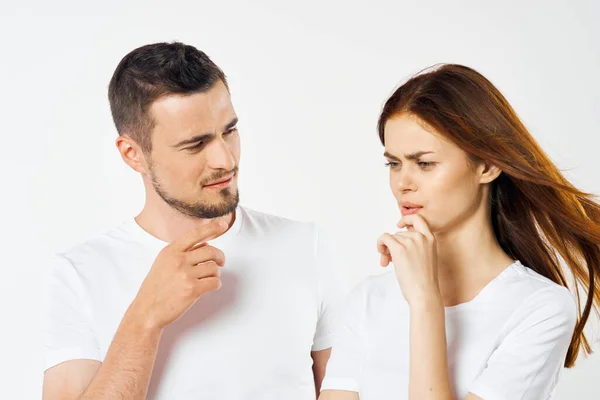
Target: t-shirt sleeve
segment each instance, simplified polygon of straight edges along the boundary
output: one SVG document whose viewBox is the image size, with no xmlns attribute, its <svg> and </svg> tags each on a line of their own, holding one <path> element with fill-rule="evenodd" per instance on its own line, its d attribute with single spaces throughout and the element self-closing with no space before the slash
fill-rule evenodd
<svg viewBox="0 0 600 400">
<path fill-rule="evenodd" d="M 330 359 L 327 365 L 325 378 L 322 383 L 321 390 L 339 390 L 359 392 L 359 385 L 365 350 L 364 333 L 365 308 L 366 304 L 364 283 L 356 288 L 349 296 L 341 312 Z"/>
<path fill-rule="evenodd" d="M 65 257 L 57 255 L 53 257 L 45 273 L 42 290 L 42 313 L 41 318 L 46 370 L 67 360 L 84 359 L 101 360 L 99 347 L 92 326 L 89 304 L 86 300 L 80 280 L 76 270 L 72 263 Z"/>
<path fill-rule="evenodd" d="M 336 259 L 329 236 L 325 234 L 323 230 L 317 229 L 316 258 L 317 278 L 319 303 L 318 320 L 313 340 L 312 351 L 318 351 L 331 348 L 333 343 L 335 331 L 336 321 L 343 296 L 342 284 L 338 277 L 338 273 L 336 267 Z"/>
<path fill-rule="evenodd" d="M 577 318 L 577 308 L 573 295 L 565 288 L 552 287 L 540 290 L 530 296 L 515 313 L 509 322 L 508 333 L 491 355 L 485 368 L 470 387 L 470 392 L 486 400 L 535 400 L 546 399 L 553 391 L 564 364 L 567 351 L 571 341 Z"/>
</svg>

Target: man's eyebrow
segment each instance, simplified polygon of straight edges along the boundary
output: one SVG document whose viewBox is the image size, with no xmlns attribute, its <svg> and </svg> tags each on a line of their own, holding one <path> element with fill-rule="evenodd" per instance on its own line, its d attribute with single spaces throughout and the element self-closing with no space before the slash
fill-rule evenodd
<svg viewBox="0 0 600 400">
<path fill-rule="evenodd" d="M 237 125 L 239 121 L 238 117 L 234 117 L 223 129 L 224 132 L 228 131 L 236 125 Z"/>
<path fill-rule="evenodd" d="M 214 134 L 210 133 L 206 133 L 204 134 L 198 135 L 188 139 L 186 139 L 180 142 L 173 146 L 177 148 L 196 143 L 203 141 L 207 141 L 213 138 Z"/>
<path fill-rule="evenodd" d="M 207 141 L 212 139 L 215 135 L 212 133 L 205 133 L 182 141 L 173 146 L 177 148 L 196 143 L 203 141 Z M 234 117 L 223 129 L 223 131 L 227 131 L 234 127 L 239 121 L 238 117 Z"/>
</svg>

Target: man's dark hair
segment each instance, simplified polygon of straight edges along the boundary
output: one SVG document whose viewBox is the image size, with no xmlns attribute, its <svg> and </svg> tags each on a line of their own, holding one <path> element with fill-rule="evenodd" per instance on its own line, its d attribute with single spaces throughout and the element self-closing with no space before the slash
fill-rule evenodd
<svg viewBox="0 0 600 400">
<path fill-rule="evenodd" d="M 146 45 L 133 50 L 123 58 L 115 70 L 109 85 L 108 95 L 113 119 L 119 135 L 128 135 L 139 144 L 143 151 L 149 154 L 152 148 L 151 133 L 154 123 L 148 112 L 152 103 L 161 97 L 172 94 L 190 94 L 208 91 L 216 82 L 221 81 L 227 86 L 225 74 L 205 53 L 192 46 L 177 42 L 171 43 L 158 43 Z"/>
</svg>

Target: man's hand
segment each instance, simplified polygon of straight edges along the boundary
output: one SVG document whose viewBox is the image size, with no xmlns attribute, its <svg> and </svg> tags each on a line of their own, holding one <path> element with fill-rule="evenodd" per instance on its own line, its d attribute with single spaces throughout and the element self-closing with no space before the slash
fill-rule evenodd
<svg viewBox="0 0 600 400">
<path fill-rule="evenodd" d="M 221 220 L 215 220 L 185 234 L 168 245 L 159 253 L 128 312 L 133 317 L 146 327 L 162 329 L 185 313 L 195 302 L 202 295 L 219 289 L 221 285 L 219 268 L 224 265 L 225 257 L 222 251 L 205 242 L 220 235 L 228 228 L 227 223 Z"/>
</svg>

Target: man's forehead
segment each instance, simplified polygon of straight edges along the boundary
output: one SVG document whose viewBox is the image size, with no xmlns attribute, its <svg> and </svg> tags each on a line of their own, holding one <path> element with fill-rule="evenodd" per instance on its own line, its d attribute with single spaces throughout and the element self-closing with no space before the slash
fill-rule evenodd
<svg viewBox="0 0 600 400">
<path fill-rule="evenodd" d="M 232 111 L 233 109 L 229 93 L 226 89 L 214 88 L 206 92 L 187 94 L 172 94 L 166 95 L 154 101 L 150 108 L 153 113 L 157 116 L 191 117 L 201 115 L 220 114 L 220 113 Z"/>
<path fill-rule="evenodd" d="M 183 134 L 200 131 L 205 132 L 215 132 L 221 129 L 232 120 L 236 118 L 236 114 L 228 97 L 224 99 L 210 99 L 202 93 L 184 96 L 174 95 L 166 97 L 154 103 L 150 109 L 151 117 L 153 118 L 155 127 L 160 130 L 174 130 Z"/>
</svg>

